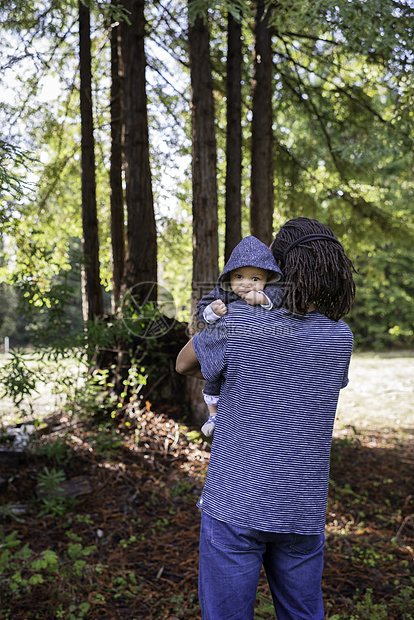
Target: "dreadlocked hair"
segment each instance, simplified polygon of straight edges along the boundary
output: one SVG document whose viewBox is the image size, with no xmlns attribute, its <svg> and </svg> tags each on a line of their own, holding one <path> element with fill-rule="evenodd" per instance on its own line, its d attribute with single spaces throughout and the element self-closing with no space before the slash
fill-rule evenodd
<svg viewBox="0 0 414 620">
<path fill-rule="evenodd" d="M 284 255 L 286 248 L 296 240 L 307 235 L 318 234 L 328 235 L 336 239 L 335 235 L 329 227 L 317 221 L 303 217 L 299 217 L 288 221 L 281 227 L 272 244 L 271 249 L 276 260 L 280 261 L 281 269 L 284 275 L 285 293 L 283 303 L 284 307 L 293 312 L 303 314 L 308 312 L 309 306 L 313 303 L 317 311 L 331 319 L 337 321 L 345 316 L 350 310 L 355 298 L 355 285 L 352 272 L 357 273 L 350 259 L 346 256 L 343 248 L 339 243 L 331 242 L 327 239 L 308 240 L 295 246 Z"/>
</svg>

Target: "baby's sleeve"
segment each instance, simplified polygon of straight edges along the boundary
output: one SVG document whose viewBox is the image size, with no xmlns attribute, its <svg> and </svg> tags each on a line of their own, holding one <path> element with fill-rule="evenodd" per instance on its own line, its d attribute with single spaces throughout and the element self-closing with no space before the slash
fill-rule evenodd
<svg viewBox="0 0 414 620">
<path fill-rule="evenodd" d="M 202 298 L 198 303 L 196 307 L 196 315 L 198 319 L 204 323 L 208 323 L 215 322 L 210 320 L 206 320 L 204 313 L 207 307 L 211 305 L 211 303 L 217 299 L 220 299 L 220 295 L 218 287 L 215 287 L 211 292 L 202 297 Z M 216 317 L 218 318 L 214 320 L 216 320 L 220 317 Z"/>
<path fill-rule="evenodd" d="M 263 292 L 269 300 L 271 304 L 270 309 L 278 308 L 282 306 L 284 295 L 284 285 L 279 283 L 271 284 L 266 286 Z"/>
</svg>

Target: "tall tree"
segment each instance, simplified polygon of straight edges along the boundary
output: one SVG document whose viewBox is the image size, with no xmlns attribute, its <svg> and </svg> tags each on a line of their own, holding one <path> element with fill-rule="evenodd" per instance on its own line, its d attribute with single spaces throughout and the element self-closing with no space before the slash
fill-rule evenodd
<svg viewBox="0 0 414 620">
<path fill-rule="evenodd" d="M 97 213 L 94 145 L 91 76 L 91 50 L 90 27 L 90 10 L 79 0 L 78 6 L 79 12 L 79 41 L 80 63 L 80 103 L 81 119 L 82 203 L 82 214 L 83 236 L 82 242 L 83 256 L 82 280 L 83 284 L 83 315 L 85 320 L 93 320 L 95 316 L 101 316 L 103 312 L 103 302 L 102 289 L 100 281 L 98 223 Z"/>
<path fill-rule="evenodd" d="M 113 312 L 119 303 L 125 256 L 125 223 L 122 177 L 122 130 L 123 126 L 122 103 L 122 73 L 120 25 L 116 23 L 111 25 L 111 148 L 110 181 L 111 211 L 111 234 L 113 286 L 112 299 Z"/>
<path fill-rule="evenodd" d="M 193 261 L 192 315 L 196 304 L 202 295 L 213 287 L 218 276 L 218 232 L 215 123 L 211 65 L 209 25 L 200 15 L 189 23 L 189 45 L 191 84 L 192 152 Z M 190 401 L 194 419 L 201 420 L 205 417 L 205 405 L 201 400 L 200 380 L 189 380 Z M 191 14 L 191 5 L 194 0 L 189 0 L 189 13 Z"/>
<path fill-rule="evenodd" d="M 137 301 L 156 300 L 157 264 L 157 243 L 149 153 L 146 81 L 145 73 L 146 67 L 146 60 L 144 44 L 145 34 L 144 0 L 123 0 L 123 6 L 129 13 L 130 23 L 122 21 L 122 53 L 124 69 L 125 154 L 127 219 L 127 248 L 123 279 L 123 290 L 132 289 Z"/>
<path fill-rule="evenodd" d="M 209 287 L 216 282 L 218 274 L 218 227 L 217 204 L 216 155 L 215 121 L 211 65 L 209 28 L 208 23 L 199 15 L 189 27 L 189 49 L 191 73 L 191 107 L 192 129 L 192 176 L 193 244 L 193 281 L 196 287 Z M 199 290 L 194 289 L 192 307 L 199 298 Z M 189 0 L 190 5 L 194 0 Z"/>
<path fill-rule="evenodd" d="M 271 31 L 269 27 L 269 12 L 265 8 L 265 0 L 256 0 L 254 57 L 252 92 L 251 184 L 250 225 L 251 233 L 269 246 L 272 240 L 274 199 L 273 182 L 274 175 L 273 156 L 273 139 L 272 80 L 273 76 Z"/>
<path fill-rule="evenodd" d="M 236 20 L 229 11 L 228 18 L 228 42 L 226 95 L 227 99 L 226 118 L 227 133 L 226 138 L 226 185 L 225 208 L 226 223 L 225 234 L 225 262 L 229 258 L 232 251 L 241 239 L 241 194 L 242 172 L 242 139 L 241 108 L 242 98 L 241 94 L 242 62 L 241 22 Z"/>
</svg>

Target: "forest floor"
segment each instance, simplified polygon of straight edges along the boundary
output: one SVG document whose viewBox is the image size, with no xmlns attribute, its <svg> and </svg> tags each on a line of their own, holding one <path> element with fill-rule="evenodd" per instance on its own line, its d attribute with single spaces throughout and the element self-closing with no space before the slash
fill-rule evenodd
<svg viewBox="0 0 414 620">
<path fill-rule="evenodd" d="M 179 406 L 148 405 L 117 425 L 97 427 L 82 419 L 62 418 L 23 455 L 18 466 L 0 466 L 2 516 L 0 530 L 0 620 L 98 619 L 103 620 L 176 620 L 201 618 L 197 597 L 197 562 L 200 515 L 195 503 L 203 485 L 211 448 L 195 428 L 184 425 Z M 346 424 L 346 414 L 355 396 L 349 391 L 346 402 L 342 402 L 332 450 L 330 490 L 327 515 L 325 567 L 323 585 L 327 619 L 414 620 L 414 419 L 400 408 L 399 422 L 391 416 L 386 426 L 379 406 L 378 365 L 370 401 L 371 418 L 361 431 L 356 424 Z M 256 605 L 255 620 L 275 618 L 266 581 L 262 575 Z M 72 498 L 54 492 L 63 477 L 84 493 Z M 355 366 L 355 376 L 367 381 L 363 358 Z M 413 377 L 410 373 L 400 381 L 401 392 L 411 403 L 406 389 Z M 372 409 L 379 411 L 382 421 L 376 429 Z M 393 390 L 399 388 L 393 375 Z"/>
</svg>

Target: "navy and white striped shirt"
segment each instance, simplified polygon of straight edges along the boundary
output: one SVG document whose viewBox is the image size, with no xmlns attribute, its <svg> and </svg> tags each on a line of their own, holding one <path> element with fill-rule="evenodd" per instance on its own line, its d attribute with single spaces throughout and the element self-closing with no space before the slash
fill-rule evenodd
<svg viewBox="0 0 414 620">
<path fill-rule="evenodd" d="M 329 475 L 329 461 L 333 427 L 340 388 L 348 384 L 348 369 L 353 343 L 352 333 L 344 321 L 335 322 L 315 311 L 305 315 L 294 314 L 283 308 L 267 311 L 241 301 L 230 304 L 226 315 L 193 338 L 193 345 L 205 378 L 214 382 L 220 375 L 226 377 L 221 387 L 218 413 L 206 482 L 198 506 L 212 517 L 234 525 L 272 532 L 307 534 L 324 533 Z"/>
</svg>

